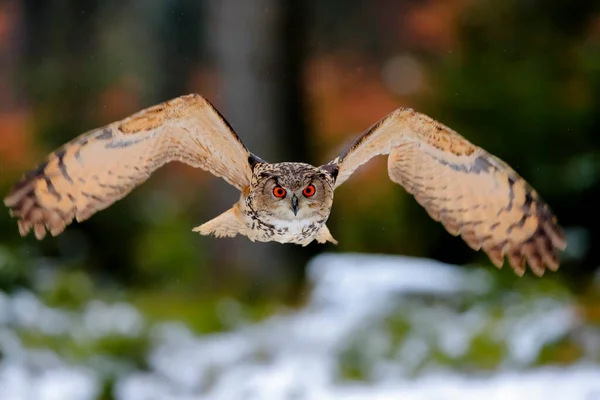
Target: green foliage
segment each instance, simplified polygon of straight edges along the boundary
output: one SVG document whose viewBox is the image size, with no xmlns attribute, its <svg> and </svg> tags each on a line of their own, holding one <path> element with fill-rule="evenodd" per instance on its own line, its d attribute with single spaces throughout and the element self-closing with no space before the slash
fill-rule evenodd
<svg viewBox="0 0 600 400">
<path fill-rule="evenodd" d="M 369 380 L 370 365 L 364 351 L 362 351 L 356 346 L 351 346 L 346 349 L 339 355 L 338 366 L 338 378 L 342 381 L 361 381 L 365 382 Z"/>
<path fill-rule="evenodd" d="M 93 296 L 99 294 L 98 290 L 94 288 L 94 284 L 89 274 L 79 269 L 70 269 L 63 267 L 58 269 L 54 278 L 54 284 L 49 287 L 47 291 L 42 292 L 43 297 L 49 306 L 58 307 L 69 309 L 77 309 L 93 299 Z"/>
<path fill-rule="evenodd" d="M 496 370 L 506 356 L 506 344 L 494 338 L 494 326 L 487 327 L 488 331 L 485 330 L 476 335 L 471 341 L 469 349 L 465 355 L 458 360 L 449 359 L 444 360 L 444 364 L 451 365 L 457 360 L 463 368 L 469 371 L 491 371 Z M 443 353 L 441 353 L 440 362 L 443 358 Z"/>
<path fill-rule="evenodd" d="M 95 340 L 91 339 L 80 341 L 69 335 L 54 336 L 42 334 L 38 332 L 27 330 L 20 330 L 19 336 L 24 346 L 33 349 L 48 349 L 60 354 L 69 361 L 83 364 L 88 363 L 94 358 L 106 358 L 129 368 L 142 369 L 146 369 L 146 358 L 148 353 L 149 345 L 148 339 L 145 335 L 132 337 L 121 335 L 111 335 L 101 337 Z"/>
<path fill-rule="evenodd" d="M 586 357 L 585 351 L 581 343 L 579 343 L 574 338 L 566 337 L 553 342 L 555 343 L 547 343 L 542 349 L 537 360 L 537 364 L 542 365 L 548 364 L 569 365 Z M 598 355 L 592 358 L 594 362 L 600 362 L 600 356 Z"/>
</svg>

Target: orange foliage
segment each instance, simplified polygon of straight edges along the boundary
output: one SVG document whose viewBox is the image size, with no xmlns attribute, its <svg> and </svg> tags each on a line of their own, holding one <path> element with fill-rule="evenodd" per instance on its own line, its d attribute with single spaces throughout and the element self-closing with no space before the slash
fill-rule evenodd
<svg viewBox="0 0 600 400">
<path fill-rule="evenodd" d="M 600 42 L 600 15 L 596 15 L 592 20 L 588 29 L 588 33 L 587 42 L 591 43 L 596 44 Z"/>
<path fill-rule="evenodd" d="M 408 36 L 418 46 L 422 48 L 434 51 L 448 51 L 453 49 L 453 47 L 458 45 L 457 30 L 459 14 L 469 5 L 469 0 L 434 0 L 430 1 L 419 2 L 415 7 L 410 9 L 406 15 L 399 16 L 401 19 L 398 24 L 405 33 L 403 36 Z"/>
<path fill-rule="evenodd" d="M 349 61 L 343 57 L 333 57 L 316 58 L 308 61 L 306 68 L 306 83 L 309 99 L 312 106 L 310 111 L 316 132 L 325 141 L 332 136 L 347 136 L 352 137 L 366 129 L 385 115 L 401 105 L 396 96 L 387 89 L 379 78 L 380 74 L 373 68 L 368 60 L 356 62 Z"/>
<path fill-rule="evenodd" d="M 7 39 L 10 29 L 9 24 L 9 20 L 6 12 L 4 9 L 0 8 L 0 51 L 3 51 L 8 41 Z"/>
<path fill-rule="evenodd" d="M 9 1 L 0 3 L 0 52 L 5 51 L 6 47 L 9 43 L 13 27 L 11 15 L 13 14 L 14 10 L 14 3 Z"/>
<path fill-rule="evenodd" d="M 106 88 L 100 95 L 97 103 L 94 107 L 92 113 L 98 118 L 103 121 L 112 121 L 119 120 L 139 110 L 140 108 L 140 95 L 135 80 L 124 77 L 113 85 Z"/>
<path fill-rule="evenodd" d="M 197 93 L 205 97 L 218 108 L 218 100 L 217 96 L 219 92 L 219 79 L 218 75 L 215 71 L 201 67 L 197 67 L 191 71 L 188 81 L 188 93 Z"/>
<path fill-rule="evenodd" d="M 0 111 L 0 157 L 2 168 L 8 170 L 20 170 L 31 166 L 36 161 L 32 155 L 32 144 L 29 126 L 29 113 L 23 110 L 4 111 Z"/>
<path fill-rule="evenodd" d="M 308 60 L 305 73 L 305 82 L 311 106 L 310 114 L 317 142 L 323 143 L 325 149 L 335 148 L 335 151 L 328 150 L 321 156 L 332 157 L 361 133 L 388 113 L 401 106 L 408 106 L 406 99 L 392 93 L 385 85 L 381 78 L 381 73 L 371 59 L 354 54 L 322 56 Z M 459 15 L 469 4 L 469 0 L 432 0 L 417 3 L 407 10 L 403 8 L 397 24 L 402 30 L 399 34 L 410 39 L 414 46 L 433 51 L 447 51 L 458 45 L 457 29 Z M 356 178 L 381 182 L 377 175 L 387 176 L 383 171 L 385 162 L 376 162 Z M 425 84 L 422 89 L 427 89 Z"/>
<path fill-rule="evenodd" d="M 347 57 L 336 55 L 329 57 L 322 57 L 308 60 L 305 73 L 307 90 L 311 107 L 309 111 L 316 143 L 322 144 L 324 151 L 320 156 L 324 161 L 335 156 L 367 129 L 390 112 L 401 106 L 406 105 L 402 98 L 392 93 L 380 79 L 380 74 L 370 60 L 363 60 L 357 56 Z M 350 209 L 368 207 L 381 198 L 389 195 L 392 188 L 385 169 L 385 159 L 380 159 L 360 168 L 353 180 L 355 182 L 369 183 L 365 186 L 369 192 L 369 196 L 359 196 L 346 204 Z"/>
<path fill-rule="evenodd" d="M 587 322 L 600 325 L 600 299 L 586 298 L 578 304 L 577 310 L 579 315 Z"/>
</svg>

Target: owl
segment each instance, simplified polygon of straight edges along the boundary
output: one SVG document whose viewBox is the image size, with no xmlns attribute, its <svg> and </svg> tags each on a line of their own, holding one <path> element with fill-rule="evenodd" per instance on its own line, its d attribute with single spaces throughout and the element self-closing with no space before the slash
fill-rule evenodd
<svg viewBox="0 0 600 400">
<path fill-rule="evenodd" d="M 252 241 L 291 243 L 305 246 L 313 241 L 337 243 L 326 225 L 333 203 L 335 189 L 344 183 L 359 167 L 378 155 L 388 155 L 387 168 L 390 179 L 415 197 L 433 219 L 440 221 L 450 234 L 460 235 L 473 250 L 482 249 L 497 267 L 501 267 L 506 259 L 519 276 L 524 275 L 526 264 L 540 277 L 547 268 L 554 271 L 559 267 L 558 251 L 567 247 L 563 232 L 551 210 L 532 187 L 508 165 L 439 122 L 408 108 L 400 108 L 390 113 L 367 130 L 333 160 L 319 167 L 299 162 L 269 163 L 249 151 L 221 114 L 202 96 L 191 93 L 149 108 L 121 120 L 83 134 L 51 153 L 44 162 L 18 182 L 4 200 L 12 216 L 16 217 L 20 234 L 24 237 L 31 229 L 39 240 L 44 238 L 47 230 L 53 236 L 61 233 L 73 220 L 82 221 L 127 195 L 165 163 L 179 161 L 210 172 L 238 189 L 241 194 L 233 206 L 215 218 L 193 229 L 200 234 L 221 237 L 245 236 Z"/>
</svg>

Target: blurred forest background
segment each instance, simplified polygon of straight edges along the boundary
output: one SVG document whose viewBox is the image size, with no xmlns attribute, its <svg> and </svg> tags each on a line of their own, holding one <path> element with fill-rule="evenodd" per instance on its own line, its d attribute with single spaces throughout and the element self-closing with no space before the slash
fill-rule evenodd
<svg viewBox="0 0 600 400">
<path fill-rule="evenodd" d="M 567 231 L 570 243 L 563 262 L 565 275 L 584 279 L 600 265 L 600 252 L 592 245 L 600 240 L 600 229 L 595 222 L 600 195 L 600 16 L 597 2 L 428 0 L 424 1 L 232 1 L 65 1 L 3 0 L 0 4 L 0 187 L 4 194 L 20 175 L 41 161 L 49 151 L 85 131 L 122 118 L 138 110 L 179 95 L 196 92 L 208 97 L 222 112 L 253 152 L 270 161 L 295 160 L 317 164 L 326 162 L 365 129 L 399 106 L 413 107 L 456 129 L 470 140 L 507 161 L 544 196 Z M 303 279 L 303 264 L 315 253 L 331 248 L 315 244 L 306 249 L 270 244 L 250 244 L 246 239 L 218 240 L 192 235 L 189 229 L 213 217 L 236 201 L 236 192 L 206 173 L 179 164 L 166 166 L 129 197 L 84 223 L 71 226 L 64 235 L 38 243 L 33 238 L 21 239 L 7 213 L 0 213 L 3 251 L 18 255 L 19 265 L 3 266 L 3 287 L 24 282 L 41 257 L 64 273 L 75 270 L 132 287 L 172 286 L 176 292 L 204 293 L 231 289 L 247 295 L 293 294 Z M 340 244 L 335 250 L 425 256 L 456 264 L 488 263 L 487 258 L 446 233 L 403 189 L 388 181 L 383 156 L 369 165 L 338 191 L 330 225 Z"/>
<path fill-rule="evenodd" d="M 293 160 L 324 164 L 366 128 L 399 106 L 411 107 L 441 121 L 510 164 L 536 188 L 564 225 L 569 243 L 559 272 L 542 279 L 565 282 L 589 307 L 590 319 L 600 322 L 598 283 L 593 279 L 600 264 L 600 226 L 597 222 L 600 193 L 600 2 L 587 0 L 371 0 L 146 0 L 0 0 L 0 192 L 5 193 L 24 171 L 33 168 L 51 150 L 79 134 L 165 100 L 192 92 L 206 96 L 224 115 L 252 151 L 269 161 Z M 255 243 L 240 238 L 220 240 L 198 236 L 190 229 L 226 210 L 237 198 L 236 191 L 207 173 L 179 164 L 167 165 L 125 199 L 83 223 L 71 225 L 61 236 L 37 242 L 33 237 L 19 238 L 16 222 L 0 211 L 0 289 L 7 293 L 27 286 L 49 303 L 74 308 L 94 298 L 126 299 L 152 318 L 182 319 L 200 333 L 223 329 L 214 307 L 218 299 L 230 295 L 245 305 L 251 318 L 261 318 L 282 304 L 300 304 L 306 292 L 305 265 L 312 256 L 324 251 L 399 254 L 432 258 L 457 265 L 494 267 L 483 253 L 475 252 L 430 219 L 412 197 L 388 179 L 383 157 L 366 166 L 338 191 L 329 226 L 340 246 L 310 244 L 308 248 Z M 497 273 L 510 283 L 518 279 L 506 268 Z"/>
</svg>

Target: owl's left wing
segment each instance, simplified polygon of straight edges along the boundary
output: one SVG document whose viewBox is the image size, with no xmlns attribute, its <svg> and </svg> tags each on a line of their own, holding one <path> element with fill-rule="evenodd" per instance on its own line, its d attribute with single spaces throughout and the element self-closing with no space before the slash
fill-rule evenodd
<svg viewBox="0 0 600 400">
<path fill-rule="evenodd" d="M 475 250 L 483 249 L 495 265 L 501 267 L 507 255 L 510 264 L 518 275 L 524 275 L 526 260 L 536 275 L 542 275 L 546 267 L 555 271 L 559 266 L 557 249 L 564 250 L 566 244 L 562 230 L 549 207 L 529 184 L 504 162 L 471 143 L 451 129 L 424 115 L 409 109 L 398 109 L 382 119 L 362 135 L 347 149 L 324 167 L 330 169 L 338 167 L 336 187 L 340 186 L 358 167 L 377 155 L 388 154 L 388 172 L 391 180 L 403 186 L 426 210 L 433 219 L 440 221 L 451 234 L 460 236 Z"/>
<path fill-rule="evenodd" d="M 249 162 L 251 154 L 234 131 L 212 105 L 200 95 L 192 94 L 174 99 L 143 110 L 124 119 L 85 133 L 50 154 L 44 163 L 21 179 L 3 201 L 13 216 L 18 218 L 19 232 L 24 236 L 32 229 L 38 239 L 42 239 L 48 230 L 53 236 L 61 233 L 72 220 L 83 221 L 98 211 L 106 208 L 129 193 L 137 186 L 146 181 L 155 170 L 171 161 L 179 161 L 205 170 L 221 178 L 242 191 L 249 187 L 252 172 Z"/>
</svg>

